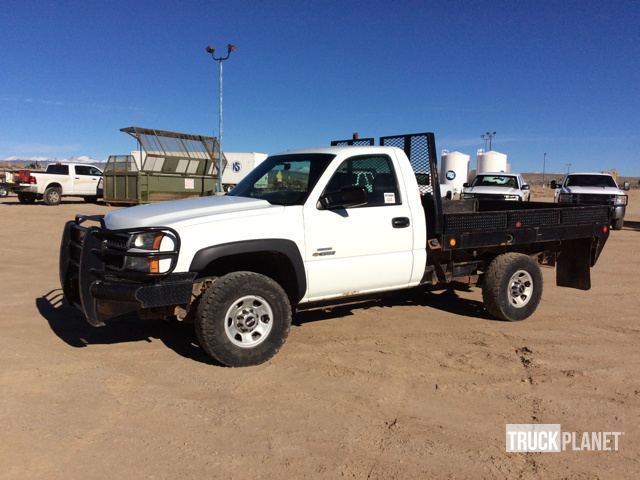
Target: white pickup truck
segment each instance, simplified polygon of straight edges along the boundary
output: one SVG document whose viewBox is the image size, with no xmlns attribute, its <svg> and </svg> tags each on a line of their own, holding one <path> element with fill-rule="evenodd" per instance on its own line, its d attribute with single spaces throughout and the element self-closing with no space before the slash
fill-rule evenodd
<svg viewBox="0 0 640 480">
<path fill-rule="evenodd" d="M 29 172 L 30 183 L 20 183 L 13 187 L 13 191 L 17 194 L 19 202 L 29 204 L 41 199 L 48 205 L 59 205 L 63 196 L 72 196 L 81 197 L 90 202 L 96 201 L 98 197 L 98 185 L 102 175 L 102 170 L 92 165 L 69 163 L 49 164 L 44 172 Z"/>
<path fill-rule="evenodd" d="M 193 320 L 200 346 L 224 366 L 256 365 L 270 359 L 286 341 L 294 310 L 347 301 L 394 290 L 442 285 L 455 281 L 482 286 L 484 306 L 496 318 L 513 321 L 525 319 L 535 311 L 542 294 L 542 278 L 537 259 L 557 265 L 557 285 L 589 290 L 591 271 L 608 237 L 609 209 L 599 206 L 564 206 L 552 203 L 481 201 L 445 202 L 452 211 L 444 211 L 439 191 L 434 136 L 430 133 L 383 137 L 380 146 L 350 146 L 291 151 L 268 157 L 227 195 L 172 201 L 117 210 L 102 216 L 79 216 L 65 225 L 60 251 L 60 279 L 66 301 L 78 308 L 94 327 L 128 316 Z M 415 156 L 426 154 L 434 183 L 430 192 L 421 196 L 413 167 Z M 411 152 L 409 146 L 426 145 Z M 405 145 L 406 150 L 386 145 Z"/>
<path fill-rule="evenodd" d="M 605 173 L 573 173 L 567 175 L 561 183 L 554 181 L 551 182 L 551 187 L 555 189 L 555 201 L 564 204 L 606 205 L 611 209 L 612 229 L 617 230 L 623 229 L 624 219 L 628 196 L 619 188 L 612 175 Z"/>
<path fill-rule="evenodd" d="M 475 177 L 471 183 L 465 183 L 462 190 L 461 199 L 485 199 L 515 201 L 530 201 L 531 196 L 530 187 L 524 180 L 521 174 L 497 173 L 480 173 Z"/>
</svg>

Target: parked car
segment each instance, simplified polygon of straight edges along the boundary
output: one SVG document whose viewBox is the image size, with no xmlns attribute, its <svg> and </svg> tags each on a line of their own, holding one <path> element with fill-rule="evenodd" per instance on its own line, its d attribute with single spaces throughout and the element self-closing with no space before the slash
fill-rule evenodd
<svg viewBox="0 0 640 480">
<path fill-rule="evenodd" d="M 103 172 L 98 168 L 92 165 L 68 163 L 49 164 L 44 172 L 26 172 L 25 178 L 13 187 L 13 191 L 17 194 L 19 202 L 27 204 L 33 203 L 37 200 L 42 200 L 48 205 L 58 205 L 64 196 L 73 196 L 82 197 L 87 201 L 95 202 L 98 197 L 98 184 Z"/>
<path fill-rule="evenodd" d="M 463 199 L 471 199 L 475 198 L 482 199 L 498 200 L 517 201 L 530 201 L 531 197 L 530 187 L 525 182 L 523 178 L 520 174 L 515 174 L 499 172 L 500 173 L 481 173 L 476 176 L 471 183 L 465 183 L 461 197 Z"/>
<path fill-rule="evenodd" d="M 573 206 L 548 203 L 491 201 L 445 202 L 440 198 L 433 133 L 383 137 L 380 146 L 352 146 L 290 151 L 268 157 L 242 180 L 228 195 L 186 199 L 116 210 L 102 216 L 79 216 L 65 225 L 60 252 L 60 278 L 66 300 L 80 310 L 91 325 L 98 326 L 134 313 L 142 317 L 176 317 L 193 321 L 199 343 L 208 354 L 226 366 L 256 365 L 269 359 L 285 344 L 294 311 L 409 288 L 442 285 L 455 281 L 481 285 L 484 305 L 493 317 L 510 321 L 524 320 L 535 312 L 542 294 L 542 277 L 537 260 L 557 264 L 556 285 L 586 290 L 590 289 L 590 269 L 596 262 L 609 236 L 609 209 L 602 206 Z M 413 166 L 420 149 L 407 150 L 412 144 L 424 144 L 429 163 L 432 193 L 421 196 Z M 404 139 L 407 151 L 384 145 Z"/>
<path fill-rule="evenodd" d="M 605 173 L 573 173 L 567 175 L 561 183 L 551 181 L 551 187 L 555 189 L 554 197 L 556 202 L 564 204 L 605 205 L 611 208 L 612 229 L 617 230 L 622 230 L 628 197 L 618 186 L 612 175 Z"/>
</svg>

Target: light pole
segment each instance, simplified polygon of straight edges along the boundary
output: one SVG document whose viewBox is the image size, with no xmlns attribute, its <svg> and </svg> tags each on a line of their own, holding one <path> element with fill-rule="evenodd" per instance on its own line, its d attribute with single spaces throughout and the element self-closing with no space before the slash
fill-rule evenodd
<svg viewBox="0 0 640 480">
<path fill-rule="evenodd" d="M 496 131 L 491 132 L 487 131 L 487 132 L 481 135 L 481 137 L 485 142 L 485 149 L 486 151 L 487 141 L 489 142 L 489 151 L 492 151 L 492 140 L 495 136 L 496 135 Z"/>
<path fill-rule="evenodd" d="M 211 46 L 206 46 L 206 52 L 210 54 L 213 60 L 218 62 L 219 68 L 219 121 L 218 152 L 219 156 L 218 163 L 218 186 L 217 190 L 219 194 L 223 192 L 222 180 L 223 164 L 222 157 L 223 115 L 223 75 L 222 62 L 230 57 L 231 53 L 237 50 L 236 46 L 232 44 L 227 44 L 227 54 L 223 57 L 215 57 L 215 48 Z"/>
<path fill-rule="evenodd" d="M 543 161 L 542 178 L 542 185 L 544 189 L 545 187 L 545 177 L 546 163 L 546 159 L 547 153 L 545 152 L 543 157 Z"/>
<path fill-rule="evenodd" d="M 567 174 L 571 173 L 570 172 L 570 169 L 572 164 L 570 163 L 566 163 L 565 165 L 567 168 Z"/>
</svg>

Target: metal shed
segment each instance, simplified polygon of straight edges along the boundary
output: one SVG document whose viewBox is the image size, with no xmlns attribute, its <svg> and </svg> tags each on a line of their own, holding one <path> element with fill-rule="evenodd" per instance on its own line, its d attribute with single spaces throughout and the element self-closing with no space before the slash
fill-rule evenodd
<svg viewBox="0 0 640 480">
<path fill-rule="evenodd" d="M 216 190 L 218 174 L 218 143 L 216 138 L 168 131 L 136 127 L 128 127 L 120 130 L 137 139 L 139 149 L 130 155 L 114 155 L 109 157 L 104 172 L 103 198 L 106 203 L 135 204 L 199 196 L 212 195 Z M 226 164 L 226 160 L 223 153 L 223 171 Z"/>
</svg>

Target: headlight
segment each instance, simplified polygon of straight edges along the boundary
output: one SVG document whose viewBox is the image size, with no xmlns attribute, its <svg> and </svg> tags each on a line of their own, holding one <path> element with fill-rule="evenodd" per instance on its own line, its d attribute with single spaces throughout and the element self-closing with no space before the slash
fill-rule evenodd
<svg viewBox="0 0 640 480">
<path fill-rule="evenodd" d="M 127 255 L 125 259 L 124 268 L 131 270 L 147 273 L 164 273 L 170 271 L 172 259 L 167 257 L 161 257 L 148 254 L 163 252 L 170 252 L 174 250 L 176 246 L 175 238 L 171 235 L 164 232 L 145 232 L 133 236 L 129 239 L 127 252 L 145 254 L 139 256 Z"/>
<path fill-rule="evenodd" d="M 462 193 L 461 196 L 462 199 L 471 199 L 475 198 L 475 195 L 472 193 Z"/>
<path fill-rule="evenodd" d="M 148 232 L 146 233 L 138 234 L 132 237 L 129 241 L 129 248 L 133 248 L 145 250 L 159 250 L 162 239 L 165 235 L 164 233 L 160 232 Z"/>
<path fill-rule="evenodd" d="M 517 195 L 504 195 L 504 199 L 507 200 L 518 200 L 521 198 Z"/>
<path fill-rule="evenodd" d="M 618 205 L 622 206 L 627 205 L 628 199 L 627 195 L 616 195 L 614 199 L 614 205 Z"/>
<path fill-rule="evenodd" d="M 563 203 L 569 203 L 573 202 L 573 198 L 572 194 L 566 193 L 560 193 L 558 198 L 558 202 Z"/>
</svg>

